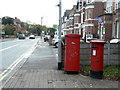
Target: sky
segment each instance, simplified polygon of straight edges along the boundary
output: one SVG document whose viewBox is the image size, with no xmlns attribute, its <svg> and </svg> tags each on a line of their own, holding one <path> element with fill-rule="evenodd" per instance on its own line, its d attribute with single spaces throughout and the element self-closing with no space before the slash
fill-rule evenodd
<svg viewBox="0 0 120 90">
<path fill-rule="evenodd" d="M 52 27 L 54 23 L 55 24 L 58 24 L 59 18 L 59 8 L 56 6 L 59 2 L 59 0 L 0 0 L 0 17 L 7 16 L 14 17 L 12 18 L 16 17 L 20 19 L 21 21 L 38 24 L 41 24 L 41 17 L 43 17 L 42 24 L 42 25 L 46 25 L 48 27 Z M 62 0 L 62 15 L 63 15 L 66 9 L 72 9 L 73 5 L 76 5 L 77 4 L 77 0 Z"/>
</svg>

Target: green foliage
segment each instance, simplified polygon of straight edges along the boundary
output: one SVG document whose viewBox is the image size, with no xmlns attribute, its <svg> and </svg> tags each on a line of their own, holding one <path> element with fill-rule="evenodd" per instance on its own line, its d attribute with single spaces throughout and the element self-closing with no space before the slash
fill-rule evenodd
<svg viewBox="0 0 120 90">
<path fill-rule="evenodd" d="M 55 28 L 48 28 L 49 35 L 52 34 L 54 34 L 56 30 Z"/>
<path fill-rule="evenodd" d="M 3 17 L 2 20 L 2 24 L 5 25 L 10 24 L 8 25 L 13 24 L 14 24 L 14 19 L 10 17 Z"/>
<path fill-rule="evenodd" d="M 119 77 L 120 79 L 119 69 L 120 71 L 120 66 L 111 65 L 109 66 L 105 66 L 104 69 L 104 73 L 103 73 L 105 77 L 111 78 L 115 78 Z"/>
<path fill-rule="evenodd" d="M 6 35 L 14 35 L 14 33 L 16 29 L 14 26 L 15 25 L 7 25 L 9 24 L 5 25 L 3 30 L 4 30 Z"/>
<path fill-rule="evenodd" d="M 86 66 L 82 66 L 82 70 L 84 70 L 86 72 L 90 72 L 90 66 L 84 65 Z"/>
<path fill-rule="evenodd" d="M 22 32 L 17 32 L 20 34 L 22 34 Z"/>
<path fill-rule="evenodd" d="M 57 23 L 56 25 L 55 23 L 53 26 L 54 29 L 57 29 L 58 27 Z"/>
<path fill-rule="evenodd" d="M 25 28 L 26 27 L 24 22 L 21 22 L 21 27 Z"/>
<path fill-rule="evenodd" d="M 42 26 L 38 25 L 36 27 L 36 32 L 40 37 L 42 30 Z"/>
<path fill-rule="evenodd" d="M 30 33 L 34 34 L 41 35 L 42 31 L 48 32 L 46 31 L 48 30 L 46 26 L 36 25 L 30 25 L 29 32 L 30 30 Z"/>
<path fill-rule="evenodd" d="M 120 66 L 114 65 L 110 65 L 108 66 L 104 66 L 103 74 L 104 78 L 110 79 L 119 80 L 120 76 Z M 91 70 L 89 65 L 81 65 L 81 71 L 88 74 L 89 73 L 90 75 L 90 70 Z"/>
<path fill-rule="evenodd" d="M 29 34 L 30 32 L 30 34 L 33 33 L 31 34 L 41 35 L 42 31 L 43 31 L 47 34 L 49 32 L 47 27 L 45 26 L 43 26 L 35 24 L 29 24 L 24 22 L 20 22 L 22 21 L 16 17 L 14 18 L 16 19 L 6 16 L 8 17 L 3 17 L 2 20 L 2 24 L 5 26 L 3 30 L 4 30 L 6 34 L 11 35 L 19 33 L 21 33 L 21 30 L 27 30 Z M 54 32 L 54 29 L 50 29 L 50 32 Z"/>
</svg>

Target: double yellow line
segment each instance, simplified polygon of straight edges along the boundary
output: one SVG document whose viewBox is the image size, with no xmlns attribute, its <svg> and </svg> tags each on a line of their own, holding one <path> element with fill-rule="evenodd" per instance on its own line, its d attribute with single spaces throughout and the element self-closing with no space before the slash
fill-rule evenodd
<svg viewBox="0 0 120 90">
<path fill-rule="evenodd" d="M 0 81 L 1 81 L 13 70 L 20 61 L 24 58 L 23 55 L 21 56 L 15 61 L 14 62 L 11 66 L 6 69 L 8 70 L 4 70 L 4 72 L 0 74 Z"/>
<path fill-rule="evenodd" d="M 31 50 L 29 50 L 20 56 L 17 60 L 13 62 L 14 63 L 10 65 L 7 69 L 8 70 L 4 70 L 0 75 L 0 82 L 14 69 L 18 63 L 24 59 L 24 58 L 28 58 L 36 47 L 37 47 L 36 44 L 39 40 L 39 38 L 34 45 L 29 49 Z"/>
</svg>

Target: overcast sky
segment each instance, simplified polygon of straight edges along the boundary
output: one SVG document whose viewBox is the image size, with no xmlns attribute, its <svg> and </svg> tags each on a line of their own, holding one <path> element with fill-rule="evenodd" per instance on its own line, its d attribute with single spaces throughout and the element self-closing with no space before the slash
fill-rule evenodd
<svg viewBox="0 0 120 90">
<path fill-rule="evenodd" d="M 12 18 L 17 17 L 21 20 L 25 22 L 27 21 L 31 21 L 32 23 L 41 24 L 41 17 L 43 17 L 43 25 L 51 26 L 52 28 L 53 24 L 58 24 L 59 14 L 59 8 L 56 6 L 59 2 L 59 0 L 0 0 L 0 17 L 7 16 L 14 17 Z M 77 4 L 77 0 L 62 0 L 62 15 L 63 13 L 66 9 L 70 9 L 75 5 Z"/>
</svg>

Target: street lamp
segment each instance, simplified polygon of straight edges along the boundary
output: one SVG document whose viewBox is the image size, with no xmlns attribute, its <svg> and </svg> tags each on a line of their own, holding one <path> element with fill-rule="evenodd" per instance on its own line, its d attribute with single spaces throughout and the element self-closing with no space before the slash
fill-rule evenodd
<svg viewBox="0 0 120 90">
<path fill-rule="evenodd" d="M 43 17 L 41 17 L 41 27 L 43 22 Z"/>
<path fill-rule="evenodd" d="M 59 29 L 58 33 L 59 37 L 57 38 L 59 39 L 58 44 L 58 70 L 61 70 L 62 69 L 61 56 L 61 34 L 62 24 L 61 11 L 61 0 L 59 0 L 59 5 L 58 3 L 59 11 L 59 26 L 58 31 Z"/>
</svg>

